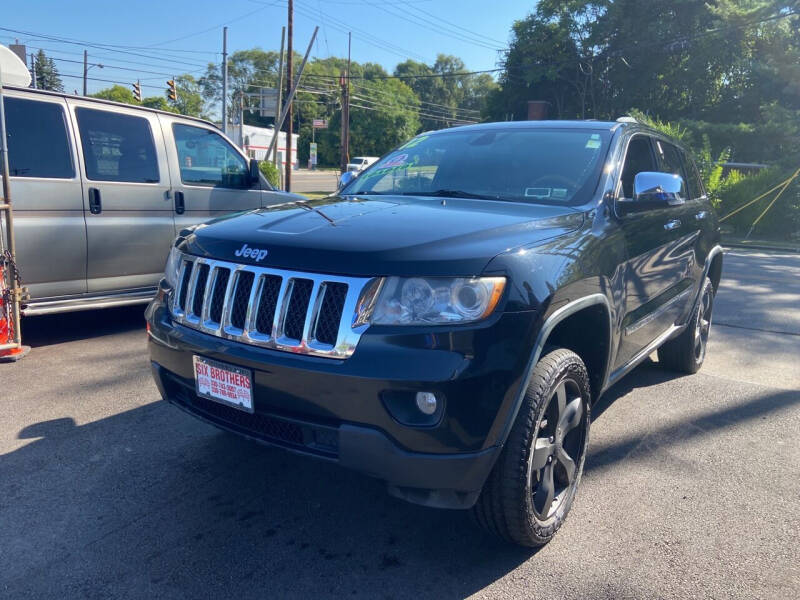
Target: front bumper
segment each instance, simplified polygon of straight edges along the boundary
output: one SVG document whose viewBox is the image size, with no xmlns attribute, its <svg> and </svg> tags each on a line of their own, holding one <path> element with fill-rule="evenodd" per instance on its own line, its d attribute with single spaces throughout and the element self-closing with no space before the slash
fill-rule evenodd
<svg viewBox="0 0 800 600">
<path fill-rule="evenodd" d="M 390 492 L 409 501 L 438 507 L 467 508 L 475 502 L 504 442 L 497 437 L 513 407 L 530 353 L 524 340 L 534 339 L 528 332 L 534 320 L 530 313 L 499 314 L 482 324 L 441 333 L 407 328 L 372 328 L 363 335 L 354 354 L 345 361 L 290 354 L 222 339 L 173 323 L 160 295 L 148 306 L 149 345 L 154 377 L 164 398 L 188 412 L 219 427 L 262 442 L 326 459 L 386 481 Z M 195 354 L 253 370 L 254 415 L 198 397 L 195 393 L 192 360 Z M 408 426 L 398 421 L 387 406 L 387 394 L 405 394 L 410 398 L 419 390 L 433 391 L 445 402 L 440 422 L 427 426 Z"/>
</svg>

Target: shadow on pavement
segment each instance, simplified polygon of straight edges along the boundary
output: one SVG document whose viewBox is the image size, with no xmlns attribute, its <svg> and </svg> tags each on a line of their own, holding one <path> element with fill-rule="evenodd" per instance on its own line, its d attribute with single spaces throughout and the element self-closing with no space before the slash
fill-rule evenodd
<svg viewBox="0 0 800 600">
<path fill-rule="evenodd" d="M 327 464 L 250 443 L 189 418 L 164 402 L 157 402 L 80 426 L 67 416 L 30 425 L 17 434 L 29 444 L 0 457 L 0 520 L 3 529 L 0 568 L 9 595 L 121 597 L 309 597 L 332 596 L 460 598 L 475 593 L 512 571 L 535 553 L 491 540 L 472 525 L 466 512 L 432 510 L 407 504 L 387 496 L 381 482 Z M 707 435 L 800 402 L 797 392 L 770 392 L 726 408 L 629 437 L 591 452 L 586 471 L 602 470 L 634 453 L 653 452 L 681 437 Z M 646 362 L 598 403 L 597 417 L 610 403 L 634 389 L 657 384 L 675 376 Z"/>
<path fill-rule="evenodd" d="M 21 329 L 24 343 L 34 348 L 84 339 L 88 339 L 137 330 L 145 331 L 144 315 L 145 304 L 132 306 L 28 317 L 23 318 Z"/>
</svg>

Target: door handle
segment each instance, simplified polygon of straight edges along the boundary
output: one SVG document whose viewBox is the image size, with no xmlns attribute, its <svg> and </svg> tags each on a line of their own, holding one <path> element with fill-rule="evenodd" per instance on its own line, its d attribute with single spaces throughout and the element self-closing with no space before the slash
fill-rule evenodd
<svg viewBox="0 0 800 600">
<path fill-rule="evenodd" d="M 99 189 L 95 188 L 89 188 L 88 192 L 90 213 L 93 214 L 100 214 L 102 211 L 101 195 Z"/>
<path fill-rule="evenodd" d="M 674 219 L 670 221 L 669 221 L 664 225 L 664 229 L 669 231 L 672 230 L 676 229 L 681 226 L 681 221 L 678 219 Z"/>
<path fill-rule="evenodd" d="M 177 191 L 174 193 L 175 211 L 178 214 L 182 214 L 185 212 L 185 208 L 184 193 L 180 191 Z"/>
</svg>

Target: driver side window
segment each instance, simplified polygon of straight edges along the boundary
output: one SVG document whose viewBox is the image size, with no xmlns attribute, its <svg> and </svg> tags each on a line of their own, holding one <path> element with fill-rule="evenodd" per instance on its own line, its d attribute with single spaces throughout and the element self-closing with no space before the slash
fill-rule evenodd
<svg viewBox="0 0 800 600">
<path fill-rule="evenodd" d="M 622 193 L 624 198 L 631 199 L 634 197 L 633 191 L 635 175 L 641 172 L 653 172 L 658 170 L 657 168 L 650 138 L 642 135 L 637 135 L 631 139 L 627 149 L 621 176 Z"/>
<path fill-rule="evenodd" d="M 181 179 L 184 184 L 226 188 L 243 189 L 250 187 L 249 168 L 244 158 L 230 146 L 226 140 L 211 130 L 175 123 L 173 129 L 180 167 Z"/>
</svg>

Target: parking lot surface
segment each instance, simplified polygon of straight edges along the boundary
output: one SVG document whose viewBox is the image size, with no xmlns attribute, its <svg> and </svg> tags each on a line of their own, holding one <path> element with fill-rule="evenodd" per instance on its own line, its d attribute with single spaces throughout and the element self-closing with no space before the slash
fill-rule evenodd
<svg viewBox="0 0 800 600">
<path fill-rule="evenodd" d="M 24 322 L 26 339 L 34 349 L 21 363 L 0 366 L 0 598 L 266 598 L 350 597 L 385 598 L 798 598 L 800 587 L 800 256 L 729 251 L 716 305 L 708 360 L 697 376 L 675 376 L 649 360 L 611 390 L 596 405 L 584 480 L 568 521 L 551 544 L 537 552 L 508 546 L 487 537 L 471 524 L 467 513 L 421 508 L 388 497 L 379 481 L 329 465 L 244 441 L 198 421 L 161 401 L 150 377 L 141 307 L 30 319 Z"/>
</svg>

